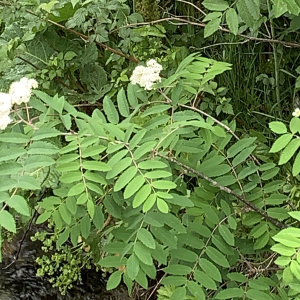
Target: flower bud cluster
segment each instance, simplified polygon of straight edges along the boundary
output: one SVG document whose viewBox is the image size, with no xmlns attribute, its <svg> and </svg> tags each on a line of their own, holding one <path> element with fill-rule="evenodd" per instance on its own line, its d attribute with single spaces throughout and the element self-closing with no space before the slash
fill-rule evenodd
<svg viewBox="0 0 300 300">
<path fill-rule="evenodd" d="M 13 121 L 9 116 L 11 109 L 14 104 L 20 105 L 22 102 L 26 103 L 30 100 L 31 94 L 32 89 L 38 87 L 38 82 L 34 79 L 29 79 L 25 77 L 20 80 L 20 81 L 12 83 L 10 87 L 9 93 L 0 93 L 0 129 L 3 130 Z"/>
<path fill-rule="evenodd" d="M 157 60 L 152 59 L 147 62 L 147 67 L 141 66 L 137 66 L 133 72 L 132 76 L 131 76 L 130 80 L 133 84 L 137 84 L 137 83 L 146 90 L 151 90 L 153 86 L 154 83 L 162 82 L 160 77 L 159 74 L 162 69 L 162 66 L 155 61 Z"/>
</svg>

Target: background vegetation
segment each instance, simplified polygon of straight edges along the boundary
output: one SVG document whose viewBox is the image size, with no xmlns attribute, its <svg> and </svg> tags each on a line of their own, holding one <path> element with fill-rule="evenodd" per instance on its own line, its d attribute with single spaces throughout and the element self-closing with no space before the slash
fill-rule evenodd
<svg viewBox="0 0 300 300">
<path fill-rule="evenodd" d="M 0 220 L 2 241 L 34 220 L 38 224 L 46 222 L 51 229 L 32 238 L 42 240 L 45 256 L 37 260 L 40 265 L 38 275 L 50 274 L 53 283 L 64 293 L 80 275 L 80 268 L 96 267 L 110 274 L 106 289 L 114 289 L 123 281 L 131 294 L 135 284 L 148 290 L 148 298 L 161 299 L 300 299 L 300 237 L 299 220 L 300 122 L 297 115 L 292 118 L 292 112 L 299 107 L 300 70 L 299 56 L 300 2 L 296 0 L 239 0 L 235 1 L 213 0 L 196 1 L 116 0 L 64 0 L 58 1 L 13 0 L 0 2 L 1 37 L 0 42 L 0 88 L 6 93 L 11 83 L 24 77 L 35 78 L 39 84 L 28 104 L 14 107 L 11 117 L 14 121 L 0 133 Z M 162 80 L 154 90 L 146 91 L 130 83 L 129 78 L 137 65 L 145 65 L 150 58 L 163 65 Z"/>
</svg>

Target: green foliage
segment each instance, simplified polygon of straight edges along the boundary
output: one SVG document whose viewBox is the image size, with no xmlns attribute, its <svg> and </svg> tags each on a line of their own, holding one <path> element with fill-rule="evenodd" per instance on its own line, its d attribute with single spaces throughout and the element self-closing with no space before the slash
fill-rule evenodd
<svg viewBox="0 0 300 300">
<path fill-rule="evenodd" d="M 1 85 L 4 91 L 10 82 L 26 75 L 36 78 L 41 87 L 24 107 L 16 108 L 12 114 L 14 124 L 0 133 L 0 225 L 3 231 L 16 232 L 19 226 L 38 211 L 37 224 L 48 223 L 53 230 L 52 238 L 41 235 L 47 255 L 37 260 L 41 267 L 37 275 L 50 274 L 52 283 L 64 293 L 80 275 L 80 267 L 93 265 L 110 274 L 106 289 L 115 289 L 123 280 L 131 294 L 135 283 L 147 290 L 149 279 L 157 279 L 157 269 L 164 273 L 157 299 L 298 299 L 300 271 L 298 222 L 300 156 L 299 149 L 300 120 L 296 117 L 292 118 L 288 126 L 280 119 L 270 123 L 270 129 L 278 137 L 270 148 L 271 133 L 265 129 L 265 136 L 255 128 L 263 123 L 247 127 L 240 118 L 253 113 L 252 101 L 245 103 L 238 97 L 228 97 L 227 93 L 249 93 L 248 75 L 238 73 L 246 59 L 229 59 L 227 42 L 242 43 L 240 37 L 255 38 L 267 28 L 261 25 L 271 23 L 271 39 L 275 40 L 273 22 L 281 22 L 280 15 L 291 20 L 290 27 L 282 33 L 283 37 L 296 32 L 300 4 L 296 1 L 270 1 L 242 0 L 237 1 L 203 0 L 204 13 L 195 3 L 176 3 L 149 1 L 135 1 L 134 13 L 130 12 L 131 1 L 112 0 L 98 1 L 65 0 L 46 3 L 12 1 L 1 8 L 1 19 L 5 24 L 1 34 Z M 147 92 L 127 81 L 139 58 L 142 64 L 154 56 L 163 66 L 162 79 L 152 91 Z M 274 77 L 268 65 L 260 66 L 264 72 L 251 77 L 257 93 L 263 86 L 266 97 L 283 83 L 274 49 Z M 206 42 L 219 38 L 224 50 L 211 56 L 189 52 L 188 47 L 201 42 L 203 35 Z M 160 4 L 170 16 L 179 11 L 188 15 L 188 23 L 179 18 L 171 20 L 188 24 L 185 29 L 177 29 L 178 23 L 151 23 L 137 26 L 143 19 L 153 21 L 161 17 Z M 296 80 L 289 88 L 293 93 L 299 90 L 298 77 L 282 68 L 282 74 L 287 74 Z M 201 20 L 201 27 L 194 38 L 194 22 Z M 220 30 L 234 34 L 223 39 L 216 32 Z M 243 79 L 243 85 L 235 87 L 234 75 Z M 247 107 L 247 115 L 239 112 L 239 103 Z"/>
</svg>

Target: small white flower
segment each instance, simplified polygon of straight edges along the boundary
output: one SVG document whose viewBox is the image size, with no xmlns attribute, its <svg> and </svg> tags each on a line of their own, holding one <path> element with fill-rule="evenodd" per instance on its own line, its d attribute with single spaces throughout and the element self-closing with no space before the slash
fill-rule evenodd
<svg viewBox="0 0 300 300">
<path fill-rule="evenodd" d="M 12 96 L 8 94 L 0 92 L 0 114 L 3 115 L 9 115 L 12 104 L 11 105 L 12 97 Z"/>
<path fill-rule="evenodd" d="M 9 94 L 11 94 L 12 98 L 12 104 L 16 104 L 20 105 L 22 102 L 26 103 L 30 100 L 32 87 L 33 88 L 37 88 L 38 84 L 36 80 L 34 79 L 29 79 L 25 77 L 23 77 L 20 81 L 16 82 L 13 82 L 10 87 Z"/>
<path fill-rule="evenodd" d="M 157 60 L 152 59 L 147 62 L 147 67 L 141 66 L 137 66 L 133 72 L 132 76 L 131 76 L 130 80 L 133 84 L 137 84 L 137 83 L 146 90 L 151 90 L 153 86 L 154 82 L 155 83 L 161 82 L 161 77 L 160 79 L 159 73 L 162 69 L 162 66 L 155 61 Z"/>
<path fill-rule="evenodd" d="M 295 117 L 300 117 L 300 109 L 298 108 L 296 108 L 294 112 L 291 114 Z"/>
<path fill-rule="evenodd" d="M 3 130 L 7 127 L 8 124 L 12 122 L 12 119 L 7 115 L 0 115 L 0 129 Z"/>
</svg>

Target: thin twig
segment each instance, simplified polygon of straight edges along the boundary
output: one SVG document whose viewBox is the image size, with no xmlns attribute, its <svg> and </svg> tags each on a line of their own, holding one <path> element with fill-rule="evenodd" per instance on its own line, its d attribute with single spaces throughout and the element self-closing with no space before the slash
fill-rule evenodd
<svg viewBox="0 0 300 300">
<path fill-rule="evenodd" d="M 186 170 L 206 180 L 216 187 L 225 192 L 234 196 L 253 210 L 261 215 L 266 219 L 276 226 L 280 228 L 286 228 L 289 226 L 287 225 L 282 223 L 271 217 L 266 213 L 260 209 L 258 208 L 248 200 L 246 198 L 239 195 L 235 192 L 227 187 L 225 187 L 221 185 L 216 181 L 200 172 L 188 166 L 181 163 L 174 158 L 166 156 L 156 151 L 154 155 L 161 157 L 167 160 L 176 164 Z"/>
</svg>

